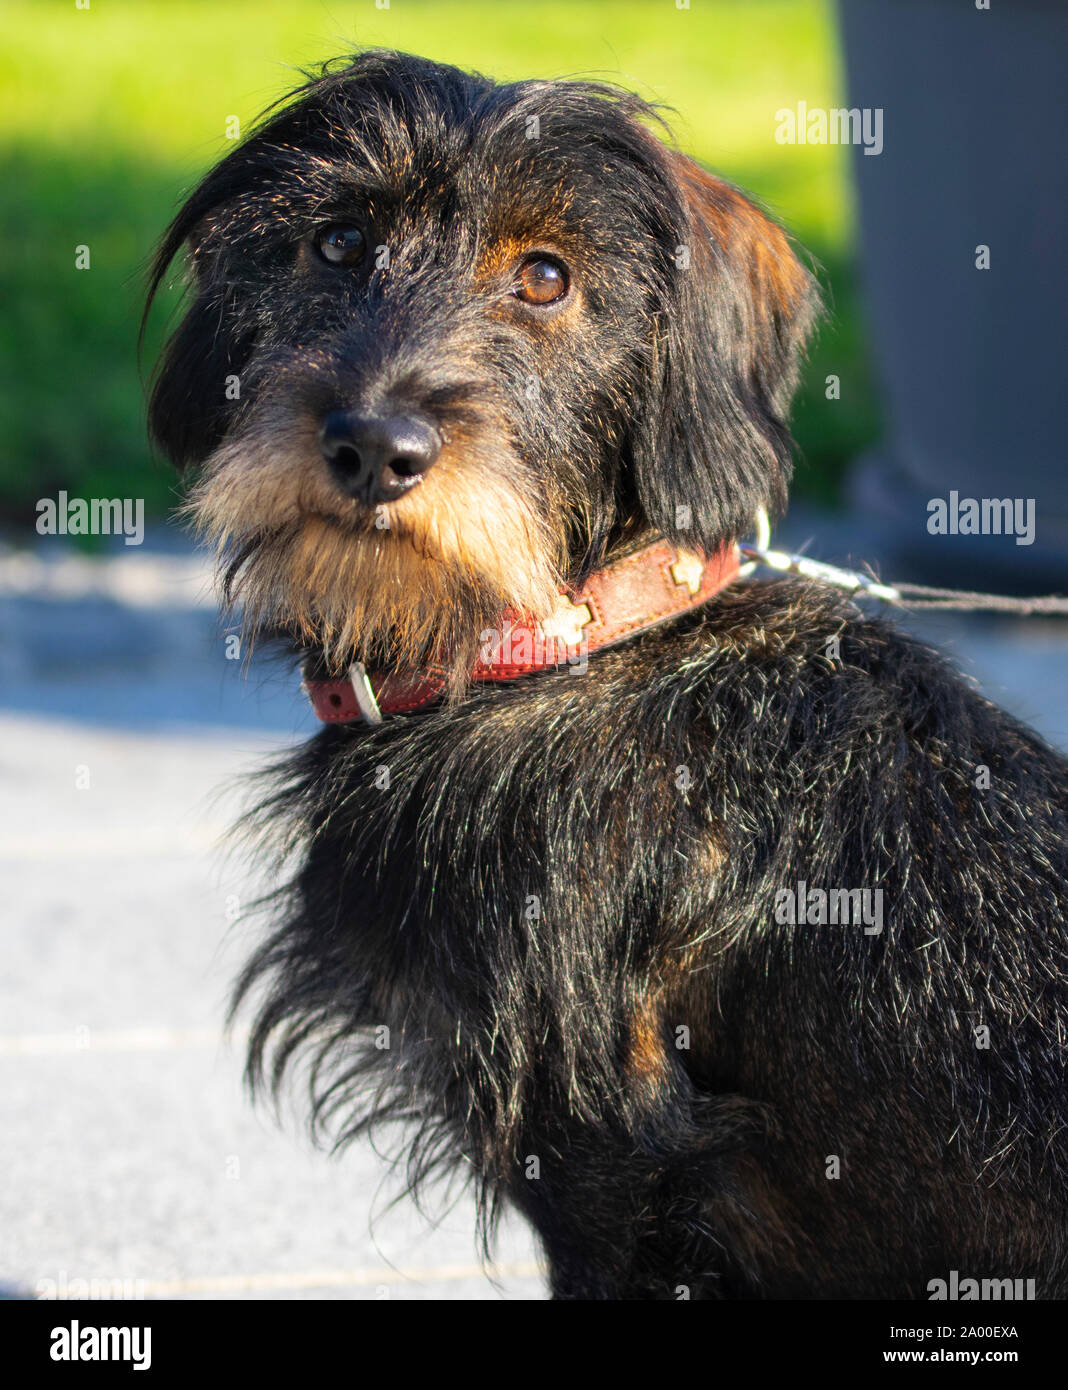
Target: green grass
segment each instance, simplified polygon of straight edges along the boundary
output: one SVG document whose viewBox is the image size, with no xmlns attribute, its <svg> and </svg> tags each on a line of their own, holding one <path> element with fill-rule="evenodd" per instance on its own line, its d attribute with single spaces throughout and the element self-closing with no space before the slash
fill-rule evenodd
<svg viewBox="0 0 1068 1390">
<path fill-rule="evenodd" d="M 34 501 L 61 488 L 82 496 L 136 495 L 160 511 L 174 500 L 174 483 L 145 444 L 136 339 L 145 261 L 181 195 L 226 148 L 225 123 L 234 114 L 246 129 L 260 110 L 296 81 L 296 69 L 360 45 L 377 44 L 411 50 L 503 78 L 592 74 L 613 77 L 674 109 L 673 122 L 686 149 L 758 195 L 821 262 L 834 310 L 815 347 L 797 407 L 801 489 L 830 500 L 844 465 L 875 434 L 877 423 L 854 285 L 847 159 L 838 147 L 780 146 L 774 142 L 774 111 L 803 97 L 812 105 L 834 106 L 842 97 L 831 6 L 821 0 L 695 0 L 691 10 L 677 10 L 671 0 L 576 0 L 534 4 L 504 0 L 392 0 L 391 7 L 292 0 L 93 0 L 88 11 L 75 10 L 73 0 L 7 0 L 0 66 L 0 176 L 5 190 L 0 213 L 0 514 L 7 521 L 32 521 Z M 148 335 L 145 362 L 150 366 L 163 334 L 167 298 Z M 832 371 L 842 378 L 842 400 L 826 402 L 822 381 Z M 91 269 L 75 270 L 75 247 L 90 246 Z"/>
</svg>

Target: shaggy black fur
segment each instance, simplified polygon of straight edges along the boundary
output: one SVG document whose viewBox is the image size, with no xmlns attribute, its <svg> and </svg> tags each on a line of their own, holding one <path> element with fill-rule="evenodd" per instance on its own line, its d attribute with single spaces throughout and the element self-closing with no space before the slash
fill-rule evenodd
<svg viewBox="0 0 1068 1390">
<path fill-rule="evenodd" d="M 1039 739 L 972 691 L 935 655 L 824 586 L 785 580 L 737 584 L 701 612 L 594 657 L 584 677 L 565 670 L 487 687 L 380 727 L 329 727 L 285 761 L 257 819 L 298 861 L 276 900 L 277 929 L 247 969 L 240 994 L 262 993 L 249 1075 L 279 1083 L 296 1056 L 309 1057 L 316 1117 L 345 1140 L 390 1117 L 409 1123 L 411 1185 L 439 1165 L 469 1164 L 488 1224 L 502 1200 L 525 1212 L 543 1243 L 558 1298 L 925 1297 L 932 1278 L 1035 1278 L 1040 1297 L 1067 1293 L 1068 764 Z M 505 87 L 400 55 L 371 54 L 319 80 L 207 178 L 180 215 L 160 254 L 159 269 L 192 237 L 197 296 L 172 345 L 154 397 L 153 428 L 178 460 L 195 461 L 253 429 L 264 391 L 277 392 L 296 417 L 380 386 L 403 359 L 408 393 L 446 419 L 461 395 L 476 430 L 481 389 L 503 401 L 510 372 L 539 378 L 539 404 L 508 398 L 516 496 L 563 520 L 570 578 L 651 530 L 672 534 L 688 506 L 687 543 L 709 546 L 746 530 L 755 506 L 781 500 L 789 461 L 784 413 L 813 298 L 780 233 L 739 197 L 648 135 L 637 100 L 588 86 L 536 83 Z M 540 243 L 546 217 L 585 295 L 581 321 L 539 325 L 508 318 L 470 267 L 493 241 Z M 375 216 L 399 252 L 390 275 L 328 281 L 295 250 L 323 220 Z M 882 930 L 778 921 L 776 897 L 798 886 L 882 891 Z M 221 379 L 236 370 L 250 386 L 237 406 L 222 401 Z M 241 542 L 252 549 L 276 539 L 265 521 Z M 527 114 L 540 114 L 540 140 L 525 139 Z M 319 462 L 293 454 L 310 480 Z"/>
</svg>

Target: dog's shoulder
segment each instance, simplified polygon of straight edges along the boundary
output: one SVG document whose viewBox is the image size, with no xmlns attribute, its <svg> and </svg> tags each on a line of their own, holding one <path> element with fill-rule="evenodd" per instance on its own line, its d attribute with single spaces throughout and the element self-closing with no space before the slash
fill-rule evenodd
<svg viewBox="0 0 1068 1390">
<path fill-rule="evenodd" d="M 885 611 L 865 612 L 850 596 L 827 585 L 793 578 L 743 586 L 708 609 L 700 623 L 676 634 L 658 660 L 678 671 L 691 695 L 692 716 L 706 720 L 720 738 L 728 732 L 752 753 L 755 738 L 790 747 L 797 757 L 844 754 L 849 746 L 907 747 L 926 758 L 962 761 L 989 755 L 1005 767 L 1027 763 L 1043 768 L 1068 799 L 1068 760 L 1033 731 L 983 695 L 974 680 L 957 668 L 949 657 L 916 637 Z"/>
</svg>

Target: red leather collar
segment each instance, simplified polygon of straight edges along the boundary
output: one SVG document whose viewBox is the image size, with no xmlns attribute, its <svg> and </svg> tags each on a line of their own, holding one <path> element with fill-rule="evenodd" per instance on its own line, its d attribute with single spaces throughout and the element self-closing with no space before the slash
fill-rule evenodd
<svg viewBox="0 0 1068 1390">
<path fill-rule="evenodd" d="M 502 614 L 499 629 L 481 633 L 481 654 L 471 673 L 471 680 L 482 682 L 506 681 L 537 671 L 566 665 L 577 671 L 584 670 L 587 655 L 681 615 L 707 602 L 739 576 L 739 549 L 733 544 L 707 558 L 660 540 L 618 560 L 591 576 L 579 590 L 562 591 L 556 613 L 540 623 L 510 609 Z M 359 720 L 378 724 L 383 715 L 415 711 L 440 697 L 447 683 L 443 673 L 430 669 L 404 672 L 368 671 L 356 662 L 342 680 L 304 679 L 303 686 L 319 719 L 333 724 Z"/>
</svg>

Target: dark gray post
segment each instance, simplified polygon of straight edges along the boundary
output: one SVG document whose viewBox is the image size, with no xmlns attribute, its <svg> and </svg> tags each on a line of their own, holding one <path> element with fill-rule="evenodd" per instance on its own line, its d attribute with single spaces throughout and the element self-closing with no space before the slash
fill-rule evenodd
<svg viewBox="0 0 1068 1390">
<path fill-rule="evenodd" d="M 884 109 L 883 151 L 871 157 L 855 147 L 853 161 L 859 198 L 861 261 L 888 424 L 887 436 L 877 451 L 859 464 L 851 482 L 852 501 L 866 513 L 887 518 L 895 541 L 884 558 L 884 572 L 971 587 L 1068 588 L 1068 450 L 1064 420 L 1068 350 L 1068 122 L 1068 5 L 1061 0 L 992 0 L 989 12 L 963 0 L 842 0 L 840 11 L 851 106 Z M 1017 546 L 1011 537 L 929 536 L 927 502 L 953 491 L 966 498 L 1035 498 L 1035 544 Z M 990 269 L 975 268 L 979 246 L 989 246 Z"/>
</svg>

